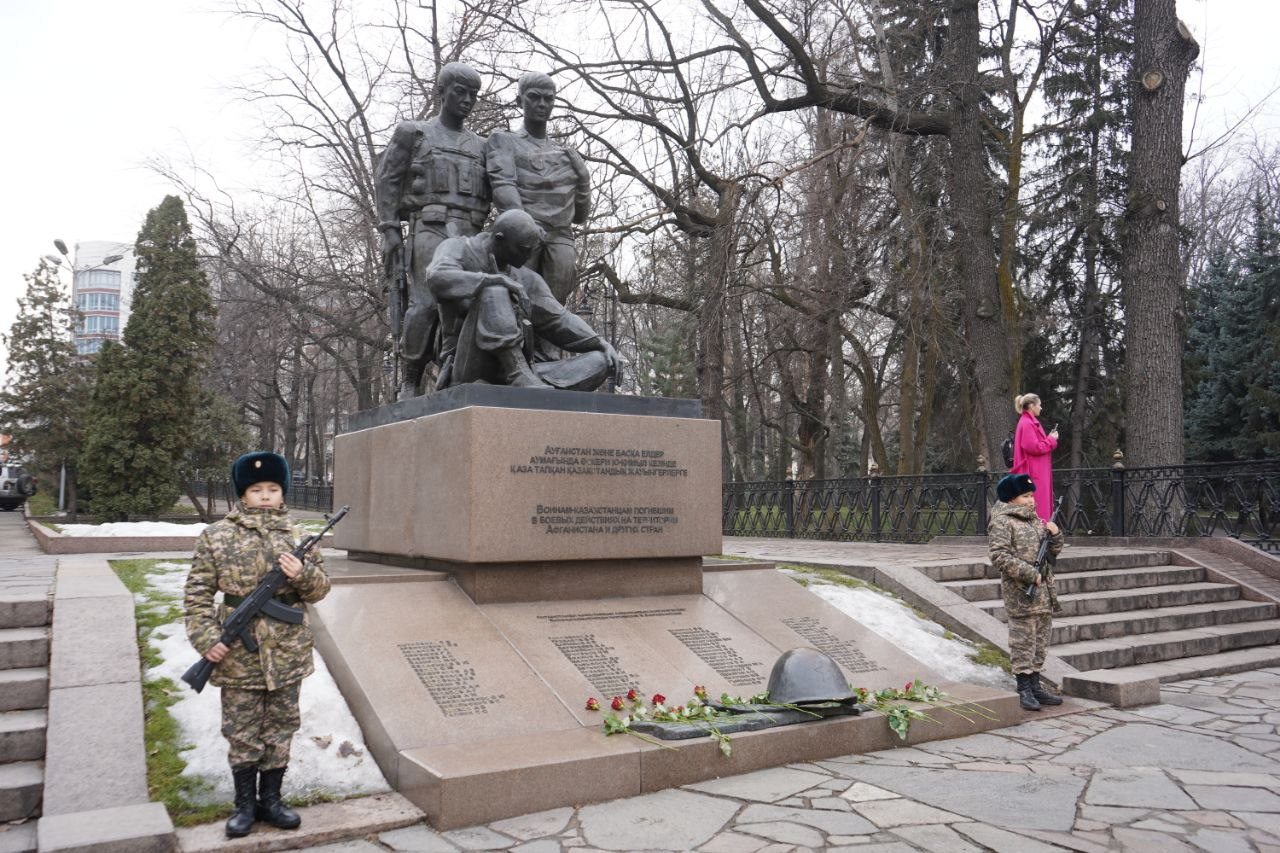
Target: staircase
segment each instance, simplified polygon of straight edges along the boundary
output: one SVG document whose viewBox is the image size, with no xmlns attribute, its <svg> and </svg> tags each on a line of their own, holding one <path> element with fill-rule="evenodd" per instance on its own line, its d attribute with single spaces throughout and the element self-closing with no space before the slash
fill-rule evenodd
<svg viewBox="0 0 1280 853">
<path fill-rule="evenodd" d="M 54 571 L 54 560 L 0 560 L 0 850 L 26 850 L 35 848 L 35 818 L 39 816 L 44 783 L 44 763 L 49 683 L 48 669 Z M 2 824 L 25 821 L 7 826 Z"/>
<path fill-rule="evenodd" d="M 1072 548 L 1060 555 L 1055 571 L 1057 591 L 1063 610 L 1054 616 L 1050 652 L 1081 671 L 1124 668 L 1133 674 L 1166 682 L 1280 665 L 1280 610 L 1275 603 L 1245 600 L 1240 585 L 1210 581 L 1200 566 L 1172 565 L 1173 555 L 1162 551 L 1100 552 Z M 924 567 L 927 574 L 997 619 L 1007 622 L 997 571 L 987 564 L 974 564 Z"/>
</svg>

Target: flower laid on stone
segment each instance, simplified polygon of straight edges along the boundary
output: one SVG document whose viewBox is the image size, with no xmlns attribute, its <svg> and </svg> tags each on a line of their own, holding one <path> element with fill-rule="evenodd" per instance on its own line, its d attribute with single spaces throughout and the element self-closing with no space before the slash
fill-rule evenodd
<svg viewBox="0 0 1280 853">
<path fill-rule="evenodd" d="M 665 705 L 666 697 L 659 693 L 655 693 L 652 698 L 652 704 L 656 706 Z"/>
<path fill-rule="evenodd" d="M 629 701 L 634 703 L 640 701 L 640 693 L 635 689 L 633 688 L 627 691 L 626 697 Z"/>
<path fill-rule="evenodd" d="M 597 699 L 593 697 L 589 697 L 586 702 L 585 706 L 587 710 L 597 711 L 601 708 Z"/>
<path fill-rule="evenodd" d="M 617 711 L 622 711 L 626 705 L 621 697 L 616 696 L 612 698 L 611 705 L 612 710 Z"/>
<path fill-rule="evenodd" d="M 705 701 L 707 698 L 707 690 L 705 686 L 699 685 L 694 687 L 693 691 L 695 696 L 699 699 Z"/>
<path fill-rule="evenodd" d="M 903 689 L 885 688 L 875 691 L 869 691 L 865 688 L 855 688 L 856 702 L 867 704 L 886 716 L 889 726 L 902 740 L 906 740 L 913 720 L 937 721 L 926 713 L 899 703 L 907 701 L 918 702 L 940 707 L 949 697 L 936 686 L 927 685 L 917 679 L 908 682 Z M 949 712 L 957 715 L 969 722 L 973 722 L 971 715 L 990 720 L 998 719 L 989 709 L 977 703 L 958 702 L 943 707 Z"/>
</svg>

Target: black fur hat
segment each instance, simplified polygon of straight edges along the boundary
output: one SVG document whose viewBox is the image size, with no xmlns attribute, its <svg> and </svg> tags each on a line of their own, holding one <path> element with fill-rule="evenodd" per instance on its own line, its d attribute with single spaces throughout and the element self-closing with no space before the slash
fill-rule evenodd
<svg viewBox="0 0 1280 853">
<path fill-rule="evenodd" d="M 283 456 L 272 452 L 260 451 L 243 454 L 232 464 L 231 477 L 238 495 L 242 496 L 251 485 L 261 482 L 273 482 L 279 484 L 287 497 L 291 477 L 288 462 Z"/>
<path fill-rule="evenodd" d="M 998 481 L 996 489 L 998 500 L 1007 503 L 1022 494 L 1035 491 L 1035 485 L 1028 474 L 1011 474 L 1003 477 Z"/>
</svg>

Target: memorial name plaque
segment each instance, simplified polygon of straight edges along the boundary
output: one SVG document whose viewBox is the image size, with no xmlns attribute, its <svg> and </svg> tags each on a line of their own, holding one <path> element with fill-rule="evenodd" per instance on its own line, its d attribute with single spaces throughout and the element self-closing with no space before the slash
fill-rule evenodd
<svg viewBox="0 0 1280 853">
<path fill-rule="evenodd" d="M 929 683 L 941 683 L 943 679 L 897 647 L 893 642 L 852 619 L 782 573 L 771 570 L 709 573 L 703 576 L 707 596 L 781 650 L 804 646 L 819 650 L 836 660 L 853 686 L 873 688 L 899 685 L 913 679 L 922 679 Z"/>
<path fill-rule="evenodd" d="M 400 650 L 445 717 L 463 716 L 488 713 L 490 707 L 506 698 L 505 694 L 481 695 L 474 667 L 470 667 L 470 662 L 455 655 L 458 644 L 450 639 L 399 644 Z"/>
<path fill-rule="evenodd" d="M 335 585 L 325 600 L 311 606 L 317 643 L 371 744 L 380 738 L 393 744 L 397 749 L 575 727 L 579 724 L 504 638 L 452 582 L 416 582 Z M 374 719 L 361 710 L 377 708 Z"/>
<path fill-rule="evenodd" d="M 723 691 L 749 696 L 764 689 L 772 663 L 782 652 L 702 595 L 627 598 L 625 606 L 618 600 L 503 604 L 486 604 L 478 606 L 521 653 L 525 660 L 586 725 L 599 725 L 599 715 L 580 708 L 586 696 L 596 696 L 603 704 L 633 688 L 648 696 L 657 691 L 681 702 L 690 697 L 694 685 L 705 685 L 716 695 Z"/>
<path fill-rule="evenodd" d="M 496 563 L 696 557 L 720 552 L 720 441 L 718 425 L 710 420 L 561 411 L 468 407 L 337 436 L 335 455 L 335 502 L 351 502 L 352 523 L 339 526 L 335 546 L 356 552 L 467 563 Z"/>
</svg>

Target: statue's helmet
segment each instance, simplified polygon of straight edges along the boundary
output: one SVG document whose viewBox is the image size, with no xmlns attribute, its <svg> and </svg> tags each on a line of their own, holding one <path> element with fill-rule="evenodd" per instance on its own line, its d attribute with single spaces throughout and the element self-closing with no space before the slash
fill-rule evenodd
<svg viewBox="0 0 1280 853">
<path fill-rule="evenodd" d="M 769 702 L 779 704 L 806 704 L 828 702 L 844 702 L 853 699 L 855 695 L 839 666 L 831 657 L 814 649 L 802 647 L 790 650 L 782 654 L 773 666 L 768 684 Z"/>
</svg>

